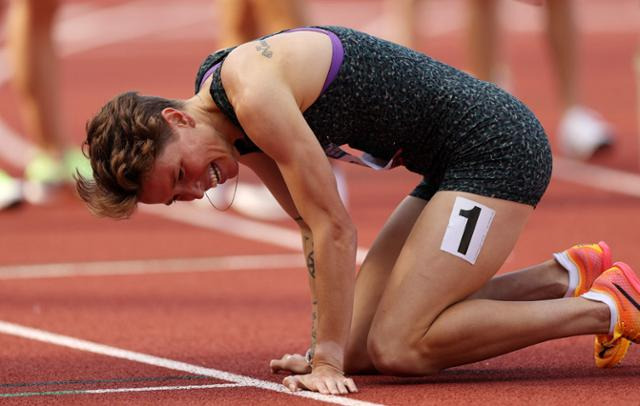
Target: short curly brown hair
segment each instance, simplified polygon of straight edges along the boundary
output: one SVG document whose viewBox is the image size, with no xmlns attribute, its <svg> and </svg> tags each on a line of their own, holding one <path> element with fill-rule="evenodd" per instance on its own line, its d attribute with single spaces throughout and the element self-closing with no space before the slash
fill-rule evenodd
<svg viewBox="0 0 640 406">
<path fill-rule="evenodd" d="M 76 189 L 79 195 L 95 215 L 121 219 L 130 217 L 136 208 L 142 180 L 152 168 L 156 158 L 167 144 L 172 135 L 171 129 L 160 113 L 167 107 L 182 109 L 185 104 L 181 101 L 152 96 L 143 96 L 135 92 L 126 92 L 115 97 L 104 105 L 102 109 L 88 122 L 86 127 L 87 137 L 83 144 L 83 151 L 90 160 L 93 172 L 93 179 L 84 177 L 76 173 Z"/>
</svg>

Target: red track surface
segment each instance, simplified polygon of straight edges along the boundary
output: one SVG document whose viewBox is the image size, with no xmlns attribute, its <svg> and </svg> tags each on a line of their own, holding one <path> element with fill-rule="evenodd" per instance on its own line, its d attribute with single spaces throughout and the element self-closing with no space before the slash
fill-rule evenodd
<svg viewBox="0 0 640 406">
<path fill-rule="evenodd" d="M 268 361 L 286 352 L 303 351 L 308 341 L 309 305 L 303 268 L 114 276 L 90 276 L 0 280 L 0 320 L 121 348 L 273 382 L 283 377 L 269 374 Z M 384 377 L 355 377 L 361 392 L 348 398 L 384 404 L 620 404 L 639 404 L 640 355 L 633 346 L 622 367 L 606 371 L 595 369 L 592 359 L 592 337 L 576 337 L 541 344 L 505 356 L 450 370 L 434 377 L 411 379 Z M 287 249 L 171 221 L 142 212 L 126 223 L 92 218 L 82 204 L 69 194 L 48 208 L 27 206 L 0 214 L 0 266 L 26 264 L 288 253 Z M 190 95 L 193 75 L 202 57 L 217 47 L 214 40 L 204 36 L 202 26 L 158 34 L 69 55 L 63 59 L 63 92 L 64 122 L 80 142 L 85 121 L 108 97 L 127 89 L 178 97 Z M 503 272 L 548 259 L 551 253 L 577 242 L 604 239 L 612 246 L 614 256 L 640 269 L 640 252 L 636 249 L 640 202 L 637 198 L 555 180 L 532 218 Z M 224 381 L 0 334 L 0 394 L 85 389 L 214 384 Z M 637 40 L 634 31 L 585 32 L 582 49 L 584 100 L 612 121 L 620 134 L 617 146 L 594 159 L 593 163 L 627 171 L 638 171 L 635 101 L 631 59 Z M 313 401 L 262 389 L 244 387 L 183 390 L 157 392 L 57 395 L 1 399 L 8 404 L 306 404 Z M 511 33 L 507 42 L 517 94 L 538 114 L 552 136 L 558 117 L 551 71 L 540 33 Z M 369 246 L 391 208 L 416 183 L 417 177 L 400 169 L 383 175 L 348 167 L 352 214 L 360 232 L 360 246 Z M 379 1 L 316 1 L 312 1 L 315 22 L 344 24 L 360 28 L 379 13 Z M 421 50 L 456 66 L 464 67 L 462 33 L 456 31 L 425 42 Z M 22 132 L 10 86 L 0 83 L 0 115 L 16 132 Z M 586 14 L 589 2 L 578 2 Z M 195 5 L 207 6 L 209 2 L 193 0 Z M 93 2 L 112 7 L 116 2 Z M 358 9 L 357 18 L 348 9 Z"/>
</svg>

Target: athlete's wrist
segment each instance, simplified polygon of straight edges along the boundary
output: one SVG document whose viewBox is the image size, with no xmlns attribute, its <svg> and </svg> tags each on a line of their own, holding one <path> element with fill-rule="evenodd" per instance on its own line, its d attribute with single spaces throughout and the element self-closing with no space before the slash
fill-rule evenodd
<svg viewBox="0 0 640 406">
<path fill-rule="evenodd" d="M 339 371 L 343 371 L 344 350 L 340 345 L 334 342 L 318 342 L 312 352 L 310 361 L 312 368 L 323 366 L 329 366 Z"/>
</svg>

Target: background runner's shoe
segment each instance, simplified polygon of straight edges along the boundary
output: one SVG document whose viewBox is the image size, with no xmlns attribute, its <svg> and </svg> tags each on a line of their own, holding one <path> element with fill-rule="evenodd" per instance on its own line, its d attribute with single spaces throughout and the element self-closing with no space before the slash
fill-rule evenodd
<svg viewBox="0 0 640 406">
<path fill-rule="evenodd" d="M 64 183 L 64 169 L 62 163 L 54 157 L 44 152 L 40 152 L 28 163 L 25 169 L 25 179 L 30 182 L 52 185 Z"/>
<path fill-rule="evenodd" d="M 83 178 L 93 179 L 93 174 L 90 162 L 78 147 L 77 149 L 68 149 L 64 152 L 62 162 L 64 169 L 64 176 L 66 181 L 73 183 L 74 181 L 73 177 L 78 171 Z"/>
<path fill-rule="evenodd" d="M 64 167 L 61 161 L 55 157 L 45 152 L 39 152 L 27 165 L 25 169 L 25 181 L 23 187 L 23 192 L 25 200 L 32 204 L 45 204 L 50 202 L 63 185 L 65 180 Z"/>
<path fill-rule="evenodd" d="M 596 278 L 606 270 L 610 268 L 612 264 L 612 260 L 610 248 L 603 240 L 596 244 L 582 244 L 576 245 L 560 253 L 555 253 L 554 256 L 557 262 L 565 268 L 569 273 L 569 287 L 566 297 L 574 297 L 579 296 L 588 291 Z"/>
<path fill-rule="evenodd" d="M 15 206 L 22 202 L 23 200 L 22 184 L 19 180 L 12 177 L 3 171 L 0 170 L 0 210 Z"/>
<path fill-rule="evenodd" d="M 606 303 L 612 308 L 612 325 L 610 329 L 611 334 L 596 336 L 594 352 L 597 367 L 612 367 L 618 364 L 624 357 L 631 342 L 640 343 L 640 280 L 635 273 L 626 263 L 616 262 L 612 267 L 595 280 L 591 289 L 581 297 Z M 614 310 L 618 314 L 613 314 Z"/>
<path fill-rule="evenodd" d="M 604 147 L 614 144 L 614 132 L 610 124 L 605 121 L 599 114 L 594 111 L 584 107 L 577 106 L 568 110 L 562 118 L 558 128 L 559 144 L 561 152 L 566 156 L 571 158 L 583 160 L 589 159 L 595 152 Z"/>
<path fill-rule="evenodd" d="M 84 156 L 79 148 L 65 150 L 61 157 L 54 156 L 43 151 L 36 154 L 34 158 L 30 161 L 25 169 L 25 181 L 23 185 L 23 191 L 24 199 L 30 203 L 35 204 L 47 204 L 54 200 L 59 194 L 65 184 L 73 184 L 74 180 L 73 176 L 78 172 L 85 178 L 92 179 L 92 170 L 89 160 Z"/>
</svg>

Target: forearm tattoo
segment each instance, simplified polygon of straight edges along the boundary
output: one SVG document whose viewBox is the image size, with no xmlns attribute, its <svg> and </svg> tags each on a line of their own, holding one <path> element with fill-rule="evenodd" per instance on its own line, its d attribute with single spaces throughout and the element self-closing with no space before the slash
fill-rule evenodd
<svg viewBox="0 0 640 406">
<path fill-rule="evenodd" d="M 256 50 L 260 52 L 263 56 L 267 58 L 271 58 L 273 54 L 273 53 L 270 48 L 270 45 L 263 39 L 262 39 L 258 41 L 259 45 L 256 46 Z"/>
<path fill-rule="evenodd" d="M 312 303 L 311 329 L 311 342 L 310 351 L 311 359 L 315 351 L 315 348 L 317 340 L 317 332 L 316 334 L 317 326 L 317 302 L 315 299 Z"/>
<path fill-rule="evenodd" d="M 310 249 L 307 255 L 306 260 L 307 269 L 310 277 L 315 280 L 315 262 L 314 257 L 313 242 L 311 238 L 306 236 L 305 237 L 305 244 L 310 244 Z"/>
<path fill-rule="evenodd" d="M 315 351 L 315 349 L 317 338 L 316 330 L 317 332 L 318 317 L 317 313 L 318 303 L 315 294 L 315 264 L 313 244 L 313 240 L 311 232 L 306 226 L 306 225 L 301 217 L 293 219 L 302 226 L 303 245 L 306 258 L 306 263 L 311 285 L 312 299 L 311 330 L 311 345 L 305 356 L 310 365 Z"/>
</svg>

